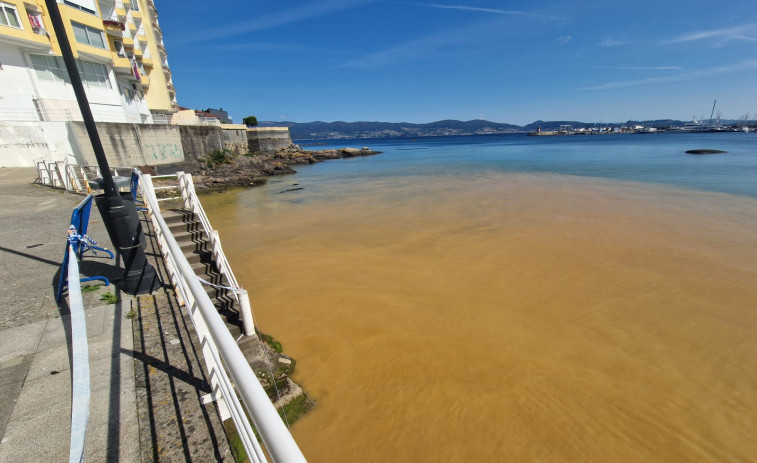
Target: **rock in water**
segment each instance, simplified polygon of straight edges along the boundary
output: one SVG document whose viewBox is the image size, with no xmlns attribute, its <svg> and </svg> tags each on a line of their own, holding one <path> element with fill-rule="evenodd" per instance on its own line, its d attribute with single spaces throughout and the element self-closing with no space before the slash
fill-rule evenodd
<svg viewBox="0 0 757 463">
<path fill-rule="evenodd" d="M 689 154 L 695 154 L 699 155 L 704 154 L 722 154 L 727 152 L 725 151 L 718 150 L 712 149 L 696 149 L 692 150 L 687 150 L 686 153 Z"/>
</svg>

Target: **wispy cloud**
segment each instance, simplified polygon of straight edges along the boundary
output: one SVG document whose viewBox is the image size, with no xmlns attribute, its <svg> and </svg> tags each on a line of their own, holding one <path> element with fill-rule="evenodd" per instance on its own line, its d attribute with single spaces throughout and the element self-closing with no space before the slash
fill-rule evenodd
<svg viewBox="0 0 757 463">
<path fill-rule="evenodd" d="M 626 45 L 629 43 L 624 41 L 620 41 L 610 37 L 605 39 L 597 45 L 603 47 L 614 47 L 619 46 Z"/>
<path fill-rule="evenodd" d="M 233 22 L 216 27 L 204 30 L 200 33 L 194 32 L 183 37 L 178 37 L 172 41 L 172 45 L 183 45 L 202 42 L 215 39 L 226 38 L 259 31 L 268 30 L 281 26 L 302 21 L 348 9 L 354 8 L 377 0 L 327 0 L 312 3 L 295 8 L 284 9 L 273 13 L 261 15 L 245 21 Z"/>
<path fill-rule="evenodd" d="M 685 68 L 678 66 L 597 66 L 596 69 L 604 69 L 627 70 L 647 70 L 658 71 L 677 70 L 681 70 Z"/>
<path fill-rule="evenodd" d="M 682 43 L 702 40 L 715 39 L 720 40 L 724 39 L 743 40 L 757 40 L 757 22 L 749 24 L 727 28 L 697 31 L 682 35 L 669 40 L 663 43 L 669 44 Z"/>
<path fill-rule="evenodd" d="M 502 29 L 498 21 L 493 21 L 496 25 L 491 27 L 479 23 L 475 25 L 446 30 L 433 34 L 428 35 L 377 51 L 349 61 L 337 67 L 345 68 L 366 69 L 375 69 L 392 65 L 402 62 L 406 62 L 435 57 L 441 53 L 449 52 L 469 44 L 488 41 Z"/>
<path fill-rule="evenodd" d="M 558 17 L 519 10 L 510 10 L 462 5 L 449 5 L 422 3 L 407 3 L 412 5 L 428 7 L 440 9 L 448 9 L 468 11 L 477 12 L 490 13 L 504 15 L 526 16 L 530 17 L 548 19 L 563 19 Z"/>
<path fill-rule="evenodd" d="M 695 71 L 668 76 L 648 78 L 645 79 L 611 82 L 599 85 L 579 88 L 576 90 L 608 90 L 660 84 L 680 82 L 699 79 L 721 74 L 735 72 L 757 68 L 757 60 L 749 60 L 729 66 L 725 66 L 709 69 Z"/>
<path fill-rule="evenodd" d="M 211 49 L 217 52 L 220 51 L 228 51 L 232 52 L 237 51 L 291 51 L 300 51 L 306 48 L 300 44 L 282 43 L 258 42 L 234 42 L 230 43 L 216 43 L 204 45 L 199 48 Z"/>
<path fill-rule="evenodd" d="M 568 36 L 561 36 L 554 40 L 554 43 L 561 44 L 565 44 L 569 43 L 572 39 L 572 36 L 570 35 L 566 35 Z"/>
</svg>

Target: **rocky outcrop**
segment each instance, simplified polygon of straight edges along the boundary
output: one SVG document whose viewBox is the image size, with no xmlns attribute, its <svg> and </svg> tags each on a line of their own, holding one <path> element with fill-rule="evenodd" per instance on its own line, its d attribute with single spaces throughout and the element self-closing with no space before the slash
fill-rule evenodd
<svg viewBox="0 0 757 463">
<path fill-rule="evenodd" d="M 273 153 L 249 153 L 245 155 L 236 155 L 229 153 L 224 157 L 211 161 L 207 159 L 199 161 L 190 168 L 185 167 L 185 171 L 192 172 L 195 185 L 198 190 L 216 190 L 235 187 L 247 187 L 260 185 L 266 183 L 268 177 L 277 175 L 292 174 L 296 172 L 291 166 L 298 165 L 311 164 L 327 160 L 379 154 L 379 151 L 374 151 L 367 147 L 361 149 L 349 148 L 315 151 L 305 150 L 294 143 Z"/>
</svg>

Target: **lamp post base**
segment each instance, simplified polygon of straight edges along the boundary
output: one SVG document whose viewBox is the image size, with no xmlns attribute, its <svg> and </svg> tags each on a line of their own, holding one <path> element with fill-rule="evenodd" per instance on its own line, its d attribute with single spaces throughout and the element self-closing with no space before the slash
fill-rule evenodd
<svg viewBox="0 0 757 463">
<path fill-rule="evenodd" d="M 124 271 L 122 285 L 122 290 L 129 294 L 134 295 L 150 293 L 160 287 L 161 283 L 154 268 L 148 263 L 143 249 L 147 246 L 140 221 L 131 193 L 122 193 L 121 197 L 97 196 L 95 200 L 112 244 L 120 254 L 124 265 Z"/>
</svg>

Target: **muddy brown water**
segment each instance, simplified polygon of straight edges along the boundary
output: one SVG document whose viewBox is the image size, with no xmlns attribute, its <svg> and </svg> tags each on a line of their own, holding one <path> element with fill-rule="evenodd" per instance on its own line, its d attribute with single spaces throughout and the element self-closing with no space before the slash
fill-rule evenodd
<svg viewBox="0 0 757 463">
<path fill-rule="evenodd" d="M 271 187 L 206 195 L 202 199 L 239 279 L 250 292 L 259 327 L 282 342 L 285 352 L 298 360 L 295 378 L 319 404 L 291 430 L 310 462 L 569 461 L 739 461 L 757 461 L 757 199 L 644 184 L 554 175 L 494 174 L 470 178 L 377 179 L 330 194 L 301 191 L 278 195 Z"/>
</svg>

